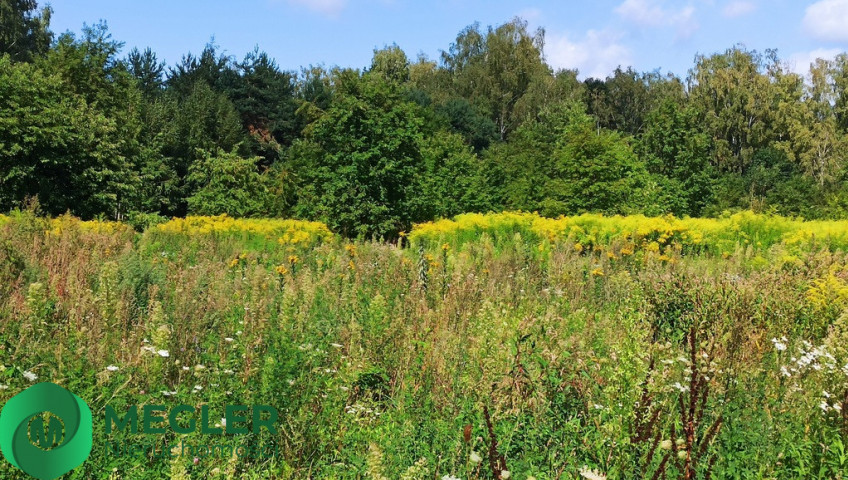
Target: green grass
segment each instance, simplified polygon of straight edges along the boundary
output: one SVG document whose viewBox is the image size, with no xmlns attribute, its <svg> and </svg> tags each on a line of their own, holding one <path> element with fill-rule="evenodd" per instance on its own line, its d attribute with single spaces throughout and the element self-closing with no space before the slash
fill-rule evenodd
<svg viewBox="0 0 848 480">
<path fill-rule="evenodd" d="M 0 386 L 0 403 L 32 384 L 23 373 L 65 386 L 88 402 L 95 417 L 95 446 L 90 459 L 66 478 L 174 479 L 191 478 L 440 479 L 448 475 L 463 479 L 523 478 L 578 478 L 583 465 L 614 478 L 688 478 L 796 479 L 847 477 L 848 415 L 832 407 L 848 404 L 848 257 L 837 245 L 809 244 L 791 251 L 782 219 L 759 218 L 738 224 L 749 240 L 771 245 L 760 249 L 739 243 L 694 255 L 666 240 L 656 252 L 641 242 L 632 254 L 621 255 L 635 240 L 600 236 L 605 220 L 579 223 L 594 238 L 530 237 L 521 230 L 463 232 L 462 241 L 411 234 L 414 248 L 367 242 L 350 243 L 333 236 L 294 245 L 278 242 L 275 234 L 163 232 L 154 228 L 141 235 L 115 225 L 109 230 L 64 217 L 57 223 L 22 213 L 0 224 Z M 218 413 L 228 404 L 271 404 L 281 412 L 278 434 L 243 435 L 236 439 L 250 445 L 273 444 L 280 454 L 270 459 L 115 458 L 104 455 L 103 413 L 106 405 L 182 404 L 207 405 Z M 26 478 L 6 462 L 0 464 L 0 478 Z M 170 432 L 157 438 L 177 443 L 183 438 Z M 108 439 L 139 440 L 121 432 Z M 149 351 L 168 350 L 167 358 Z M 194 433 L 186 441 L 204 440 Z"/>
</svg>

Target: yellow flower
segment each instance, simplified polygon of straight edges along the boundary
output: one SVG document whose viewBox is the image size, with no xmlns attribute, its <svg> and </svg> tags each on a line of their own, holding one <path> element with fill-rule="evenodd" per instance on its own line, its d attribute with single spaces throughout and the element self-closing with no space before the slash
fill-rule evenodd
<svg viewBox="0 0 848 480">
<path fill-rule="evenodd" d="M 289 263 L 291 264 L 295 264 L 299 262 L 299 257 L 296 255 L 290 255 L 288 258 Z"/>
<path fill-rule="evenodd" d="M 276 273 L 277 273 L 282 276 L 283 275 L 287 274 L 289 271 L 284 265 L 280 265 L 275 268 Z"/>
<path fill-rule="evenodd" d="M 450 245 L 447 243 L 443 243 L 441 247 L 443 251 L 447 252 L 448 251 L 450 250 Z"/>
<path fill-rule="evenodd" d="M 603 270 L 599 267 L 597 268 L 596 268 L 591 271 L 591 275 L 601 277 L 605 276 Z"/>
<path fill-rule="evenodd" d="M 231 268 L 235 268 L 239 263 L 239 258 L 237 257 L 230 261 L 229 266 Z"/>
<path fill-rule="evenodd" d="M 348 266 L 349 270 L 353 271 L 354 269 L 355 271 L 355 264 L 353 260 L 350 260 Z"/>
</svg>

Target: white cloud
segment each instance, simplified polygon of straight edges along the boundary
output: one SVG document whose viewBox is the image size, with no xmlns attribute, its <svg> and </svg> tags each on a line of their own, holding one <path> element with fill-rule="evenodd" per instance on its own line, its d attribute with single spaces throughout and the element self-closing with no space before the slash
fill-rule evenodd
<svg viewBox="0 0 848 480">
<path fill-rule="evenodd" d="M 822 40 L 838 42 L 848 42 L 848 0 L 821 0 L 807 7 L 803 22 L 803 26 L 806 32 L 815 38 Z"/>
<path fill-rule="evenodd" d="M 302 6 L 321 14 L 331 17 L 337 17 L 347 4 L 347 0 L 288 0 L 288 3 L 295 5 Z"/>
<path fill-rule="evenodd" d="M 582 39 L 572 40 L 567 35 L 551 33 L 547 36 L 545 48 L 546 59 L 549 65 L 556 69 L 562 68 L 569 69 L 578 69 L 580 73 L 579 78 L 593 77 L 598 78 L 606 78 L 617 66 L 626 66 L 631 64 L 630 50 L 620 43 L 621 35 L 606 31 L 589 30 Z"/>
<path fill-rule="evenodd" d="M 753 2 L 744 0 L 736 0 L 727 4 L 722 11 L 722 15 L 727 18 L 734 18 L 744 16 L 754 12 L 757 7 Z"/>
<path fill-rule="evenodd" d="M 689 38 L 699 27 L 694 15 L 696 7 L 690 5 L 677 9 L 668 9 L 663 6 L 663 0 L 626 0 L 615 9 L 615 13 L 627 21 L 642 27 L 656 28 L 661 27 L 676 27 L 678 38 Z"/>
<path fill-rule="evenodd" d="M 841 53 L 842 53 L 842 49 L 825 49 L 821 48 L 807 52 L 801 52 L 791 55 L 786 62 L 791 71 L 800 75 L 806 75 L 809 73 L 810 67 L 817 59 L 831 60 Z"/>
</svg>

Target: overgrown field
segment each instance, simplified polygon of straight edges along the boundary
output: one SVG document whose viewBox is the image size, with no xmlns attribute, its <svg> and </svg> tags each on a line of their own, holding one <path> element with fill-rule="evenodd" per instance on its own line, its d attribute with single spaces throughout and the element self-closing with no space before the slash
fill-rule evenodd
<svg viewBox="0 0 848 480">
<path fill-rule="evenodd" d="M 22 212 L 0 219 L 0 404 L 37 381 L 60 383 L 89 403 L 94 416 L 94 449 L 89 459 L 66 478 L 154 479 L 219 478 L 371 479 L 661 479 L 848 479 L 848 222 L 807 222 L 744 213 L 721 219 L 691 219 L 583 216 L 553 220 L 526 214 L 469 215 L 416 227 L 395 244 L 345 241 L 317 223 L 288 220 L 236 220 L 226 217 L 197 217 L 160 224 L 141 234 L 120 223 L 83 222 L 68 216 L 50 220 Z M 273 445 L 278 454 L 266 459 L 175 457 L 106 455 L 106 439 L 131 442 L 140 435 L 104 432 L 103 413 L 106 406 L 190 404 L 223 413 L 225 405 L 273 405 L 280 413 L 277 431 L 237 436 L 244 445 Z M 2 461 L 0 478 L 25 478 L 19 471 Z M 178 443 L 184 438 L 168 429 L 160 442 Z"/>
</svg>

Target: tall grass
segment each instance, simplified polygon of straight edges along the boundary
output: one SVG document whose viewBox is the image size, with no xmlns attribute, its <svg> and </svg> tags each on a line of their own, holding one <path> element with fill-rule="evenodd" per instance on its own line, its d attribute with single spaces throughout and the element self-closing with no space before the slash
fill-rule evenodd
<svg viewBox="0 0 848 480">
<path fill-rule="evenodd" d="M 609 478 L 845 478 L 848 467 L 848 346 L 848 257 L 839 243 L 840 225 L 746 215 L 716 220 L 586 216 L 551 221 L 527 214 L 469 216 L 417 227 L 409 236 L 414 248 L 338 239 L 318 224 L 283 221 L 243 221 L 225 218 L 177 220 L 139 234 L 119 225 L 97 226 L 68 217 L 49 220 L 23 213 L 0 222 L 0 403 L 32 384 L 31 375 L 66 386 L 88 402 L 95 416 L 95 451 L 69 478 L 194 478 L 475 479 L 578 478 L 592 470 Z M 268 460 L 105 456 L 102 414 L 105 405 L 206 405 L 218 412 L 227 404 L 271 404 L 281 412 L 278 433 L 239 437 L 248 444 L 272 443 L 281 454 Z M 793 242 L 794 234 L 816 230 L 816 241 Z M 21 478 L 12 466 L 1 463 L 0 477 Z M 169 432 L 164 438 L 175 443 L 183 438 Z"/>
</svg>

